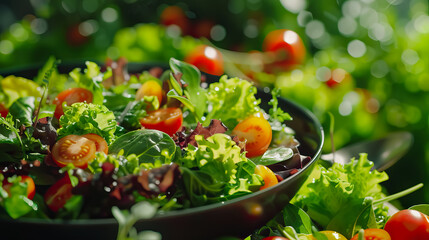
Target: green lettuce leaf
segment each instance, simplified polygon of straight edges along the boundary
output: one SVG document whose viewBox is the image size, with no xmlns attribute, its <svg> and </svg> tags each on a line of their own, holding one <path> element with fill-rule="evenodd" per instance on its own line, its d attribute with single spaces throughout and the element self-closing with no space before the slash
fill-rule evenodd
<svg viewBox="0 0 429 240">
<path fill-rule="evenodd" d="M 36 83 L 28 79 L 11 75 L 4 78 L 0 81 L 2 91 L 5 95 L 4 100 L 5 105 L 9 108 L 12 103 L 19 98 L 24 97 L 32 96 L 36 98 L 41 97 L 40 86 Z"/>
<path fill-rule="evenodd" d="M 292 200 L 292 203 L 304 209 L 309 214 L 312 219 L 325 228 L 328 226 L 337 226 L 335 230 L 345 235 L 350 236 L 354 230 L 356 224 L 373 226 L 371 214 L 377 213 L 379 215 L 387 216 L 386 209 L 381 205 L 377 205 L 374 211 L 372 209 L 368 210 L 368 206 L 372 206 L 372 202 L 367 199 L 381 199 L 386 196 L 382 192 L 381 182 L 385 181 L 389 178 L 386 173 L 372 170 L 373 163 L 367 159 L 367 154 L 361 153 L 359 159 L 352 159 L 350 163 L 344 165 L 335 163 L 329 170 L 317 164 L 315 169 L 306 182 Z M 347 224 L 343 221 L 344 215 L 351 219 Z M 358 223 L 366 218 L 368 220 L 364 223 Z M 361 215 L 366 212 L 365 216 Z M 347 214 L 344 213 L 347 209 Z"/>
<path fill-rule="evenodd" d="M 212 119 L 220 119 L 230 130 L 237 124 L 237 120 L 242 120 L 253 114 L 258 112 L 261 110 L 259 107 L 260 100 L 255 97 L 257 90 L 250 82 L 237 78 L 232 78 L 228 79 L 227 76 L 222 76 L 218 82 L 210 84 L 208 95 L 209 109 L 211 109 L 206 117 L 207 124 Z"/>
<path fill-rule="evenodd" d="M 114 134 L 116 129 L 117 123 L 114 114 L 108 109 L 102 105 L 98 105 L 90 103 L 75 103 L 68 107 L 67 107 L 65 111 L 63 116 L 61 116 L 60 121 L 61 128 L 58 131 L 59 138 L 72 134 L 81 135 L 89 133 L 94 133 L 99 135 L 104 138 L 109 145 L 114 140 L 115 136 Z"/>
</svg>

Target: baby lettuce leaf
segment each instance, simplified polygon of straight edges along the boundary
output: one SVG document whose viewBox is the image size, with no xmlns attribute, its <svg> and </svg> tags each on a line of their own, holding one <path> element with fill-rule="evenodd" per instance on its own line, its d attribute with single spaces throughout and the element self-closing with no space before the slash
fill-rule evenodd
<svg viewBox="0 0 429 240">
<path fill-rule="evenodd" d="M 18 160 L 23 157 L 24 151 L 25 153 L 24 145 L 19 135 L 19 130 L 15 128 L 12 115 L 8 114 L 7 118 L 0 117 L 0 161 L 4 161 L 11 162 Z"/>
<path fill-rule="evenodd" d="M 204 118 L 203 117 L 206 110 L 207 102 L 206 104 L 207 99 L 206 90 L 201 87 L 201 74 L 199 70 L 194 66 L 190 64 L 171 58 L 169 63 L 172 71 L 170 75 L 170 84 L 174 88 L 168 92 L 167 96 L 177 99 L 183 103 L 189 110 L 191 112 L 195 115 L 197 122 L 203 122 Z M 184 85 L 183 89 L 176 81 L 175 74 L 178 74 L 181 73 L 181 80 Z"/>
<path fill-rule="evenodd" d="M 108 109 L 103 105 L 98 105 L 90 103 L 75 103 L 68 107 L 67 107 L 63 115 L 60 119 L 60 125 L 62 126 L 58 131 L 59 138 L 71 134 L 81 135 L 89 133 L 94 133 L 99 135 L 105 139 L 107 143 L 111 143 L 114 139 L 115 135 L 114 134 L 116 129 L 117 123 L 114 114 Z"/>
<path fill-rule="evenodd" d="M 121 154 L 125 156 L 125 157 L 130 155 L 135 154 L 139 160 L 139 164 L 146 164 L 149 166 L 158 166 L 161 164 L 166 164 L 171 163 L 174 156 L 176 152 L 176 146 L 172 138 L 167 135 L 167 134 L 160 131 L 154 130 L 144 129 L 146 130 L 137 130 L 129 132 L 117 138 L 109 147 L 109 153 L 114 154 Z"/>
<path fill-rule="evenodd" d="M 11 105 L 9 109 L 9 113 L 13 116 L 15 122 L 17 122 L 17 129 L 21 126 L 23 126 L 27 127 L 32 126 L 33 122 L 33 113 L 35 109 L 35 98 L 31 96 L 27 97 L 23 97 L 18 99 Z"/>
<path fill-rule="evenodd" d="M 19 98 L 23 97 L 32 96 L 36 98 L 41 97 L 41 93 L 39 90 L 40 86 L 34 82 L 28 79 L 11 75 L 1 80 L 0 85 L 1 83 L 1 88 L 6 96 L 7 102 L 4 102 L 8 108 L 13 102 Z"/>
</svg>

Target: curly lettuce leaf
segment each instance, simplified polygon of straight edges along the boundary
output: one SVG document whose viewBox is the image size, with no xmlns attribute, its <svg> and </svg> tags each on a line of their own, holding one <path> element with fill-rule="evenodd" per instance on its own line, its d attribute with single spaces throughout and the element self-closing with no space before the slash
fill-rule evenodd
<svg viewBox="0 0 429 240">
<path fill-rule="evenodd" d="M 338 226 L 336 230 L 346 235 L 350 235 L 356 224 L 364 218 L 369 218 L 374 211 L 368 208 L 371 204 L 367 198 L 378 200 L 384 197 L 380 183 L 385 181 L 389 178 L 386 173 L 371 170 L 374 164 L 367 159 L 367 154 L 361 153 L 359 159 L 352 159 L 350 163 L 344 165 L 336 163 L 329 169 L 317 165 L 311 176 L 295 196 L 292 203 L 306 210 L 312 219 L 323 227 L 332 226 L 330 227 Z M 380 215 L 387 215 L 386 209 L 381 205 L 377 205 L 375 212 Z M 347 218 L 352 219 L 348 225 L 338 219 L 345 216 L 345 210 L 348 211 Z M 366 224 L 371 224 L 367 221 Z"/>
<path fill-rule="evenodd" d="M 237 78 L 229 78 L 226 76 L 222 76 L 218 82 L 210 84 L 207 97 L 210 111 L 206 117 L 206 121 L 210 121 L 212 119 L 219 119 L 231 130 L 236 124 L 238 120 L 242 120 L 251 115 L 262 110 L 259 107 L 260 100 L 255 97 L 257 90 L 250 82 Z"/>
<path fill-rule="evenodd" d="M 96 158 L 88 164 L 88 169 L 93 173 L 102 173 L 102 165 L 107 162 L 113 164 L 116 170 L 116 173 L 118 177 L 134 174 L 138 174 L 143 167 L 144 166 L 140 166 L 138 157 L 134 154 L 129 155 L 125 157 L 120 153 L 116 155 L 112 154 L 107 155 L 101 152 L 96 153 Z"/>
<path fill-rule="evenodd" d="M 36 98 L 40 98 L 41 96 L 40 86 L 36 83 L 31 80 L 24 78 L 11 75 L 1 79 L 0 85 L 1 83 L 1 88 L 5 96 L 3 100 L 5 105 L 9 108 L 12 103 L 19 98 L 25 97 L 32 96 Z"/>
<path fill-rule="evenodd" d="M 117 123 L 114 114 L 108 109 L 102 105 L 98 105 L 90 103 L 74 103 L 69 107 L 65 109 L 64 115 L 60 119 L 60 123 L 61 127 L 58 131 L 59 138 L 63 137 L 70 134 L 81 135 L 89 133 L 94 133 L 99 135 L 104 138 L 109 145 L 114 140 L 115 136 L 114 134 L 116 129 Z"/>
<path fill-rule="evenodd" d="M 184 157 L 180 159 L 182 168 L 185 188 L 191 200 L 193 205 L 201 205 L 208 202 L 214 202 L 233 198 L 256 191 L 263 184 L 261 178 L 254 174 L 255 168 L 255 164 L 246 158 L 244 153 L 228 135 L 218 133 L 211 136 L 206 139 L 201 135 L 196 135 L 195 139 L 197 143 L 197 147 L 190 145 L 185 149 L 186 153 Z"/>
</svg>

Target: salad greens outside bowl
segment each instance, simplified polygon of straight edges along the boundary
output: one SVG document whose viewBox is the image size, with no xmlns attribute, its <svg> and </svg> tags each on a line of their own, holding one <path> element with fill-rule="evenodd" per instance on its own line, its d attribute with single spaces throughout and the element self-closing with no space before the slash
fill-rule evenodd
<svg viewBox="0 0 429 240">
<path fill-rule="evenodd" d="M 294 120 L 287 121 L 286 125 L 295 131 L 295 137 L 300 143 L 299 150 L 302 155 L 310 156 L 312 160 L 296 173 L 283 180 L 276 185 L 254 193 L 223 202 L 182 210 L 172 211 L 156 215 L 152 218 L 137 221 L 134 226 L 138 231 L 149 230 L 161 233 L 163 239 L 213 239 L 218 237 L 227 236 L 245 237 L 274 217 L 294 196 L 311 172 L 321 153 L 324 140 L 323 130 L 317 118 L 308 110 L 286 99 L 279 98 L 279 107 L 290 114 Z M 2 235 L 8 239 L 27 239 L 37 237 L 48 239 L 115 239 L 118 233 L 118 224 L 115 218 L 104 219 L 70 220 L 20 219 L 16 220 L 6 219 L 0 219 L 0 229 L 2 229 Z M 34 66 L 21 69 L 11 69 L 4 71 L 0 71 L 0 75 L 12 75 L 26 77 L 31 79 L 38 74 L 39 66 Z M 165 64 L 129 63 L 128 68 L 128 73 L 139 73 L 154 67 L 168 68 Z M 272 97 L 269 89 L 258 89 L 257 98 L 261 99 L 261 107 L 267 111 L 270 107 L 268 103 Z M 77 67 L 83 67 L 82 63 L 77 64 L 61 64 L 57 67 L 60 72 L 68 72 Z M 218 81 L 219 77 L 205 74 L 207 82 L 210 83 Z"/>
</svg>

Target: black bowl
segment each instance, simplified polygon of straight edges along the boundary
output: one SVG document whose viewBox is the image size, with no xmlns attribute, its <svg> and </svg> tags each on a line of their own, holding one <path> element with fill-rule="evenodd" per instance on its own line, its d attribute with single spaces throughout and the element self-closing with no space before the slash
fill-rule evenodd
<svg viewBox="0 0 429 240">
<path fill-rule="evenodd" d="M 317 118 L 308 110 L 286 99 L 279 98 L 279 106 L 293 117 L 293 121 L 288 121 L 287 125 L 296 131 L 295 137 L 300 143 L 299 152 L 304 155 L 311 156 L 312 160 L 300 171 L 274 186 L 252 194 L 224 202 L 183 210 L 174 211 L 157 215 L 151 219 L 138 221 L 135 226 L 138 231 L 147 230 L 152 230 L 162 234 L 163 239 L 211 239 L 222 236 L 228 236 L 245 237 L 274 217 L 293 197 L 311 172 L 317 160 L 320 156 L 324 138 L 322 127 Z M 116 219 L 99 219 L 64 221 L 57 220 L 25 219 L 14 220 L 8 219 L 0 219 L 0 225 L 2 230 L 2 236 L 6 236 L 10 239 L 24 239 L 38 237 L 49 239 L 115 239 L 117 234 L 118 226 Z M 24 69 L 14 69 L 0 72 L 4 76 L 11 74 L 32 79 L 37 74 L 39 67 L 34 66 Z M 137 73 L 155 66 L 167 67 L 165 65 L 132 63 L 127 66 L 130 73 Z M 264 110 L 269 108 L 268 102 L 272 98 L 268 89 L 258 89 L 257 97 L 262 100 L 261 106 Z M 59 66 L 59 72 L 67 72 L 76 67 L 83 67 L 79 64 L 63 64 Z M 219 80 L 217 76 L 206 75 L 209 83 Z"/>
</svg>

